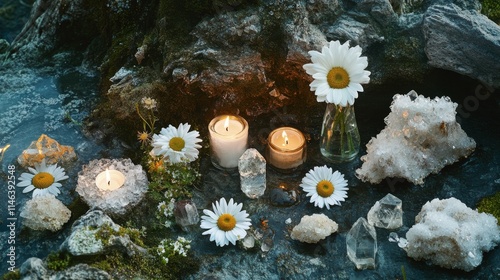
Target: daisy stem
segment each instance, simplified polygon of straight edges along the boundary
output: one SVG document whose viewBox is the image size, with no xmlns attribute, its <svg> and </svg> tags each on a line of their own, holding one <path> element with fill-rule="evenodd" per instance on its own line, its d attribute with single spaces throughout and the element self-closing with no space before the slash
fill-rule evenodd
<svg viewBox="0 0 500 280">
<path fill-rule="evenodd" d="M 145 124 L 149 127 L 151 132 L 154 132 L 154 123 L 153 121 L 153 126 L 144 118 L 140 112 L 139 108 L 139 104 L 136 104 L 136 109 L 139 116 L 142 120 L 143 121 L 143 125 Z"/>
</svg>

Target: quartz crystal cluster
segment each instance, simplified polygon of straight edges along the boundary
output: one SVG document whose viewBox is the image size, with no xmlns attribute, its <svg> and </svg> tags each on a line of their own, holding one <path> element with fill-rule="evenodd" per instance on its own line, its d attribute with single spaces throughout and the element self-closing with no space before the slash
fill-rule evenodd
<svg viewBox="0 0 500 280">
<path fill-rule="evenodd" d="M 49 230 L 53 232 L 60 230 L 65 223 L 71 218 L 71 211 L 60 201 L 52 195 L 45 195 L 43 196 L 38 196 L 28 201 L 21 211 L 20 216 L 24 218 L 23 223 L 26 226 L 34 230 Z"/>
<path fill-rule="evenodd" d="M 338 230 L 338 224 L 323 214 L 314 214 L 310 216 L 303 216 L 299 224 L 294 227 L 290 235 L 292 239 L 308 243 L 316 243 L 330 235 Z"/>
<path fill-rule="evenodd" d="M 465 271 L 470 271 L 480 265 L 483 257 L 482 254 L 492 249 L 500 243 L 500 229 L 495 218 L 491 214 L 480 213 L 468 207 L 458 199 L 454 198 L 447 199 L 435 199 L 425 204 L 415 219 L 416 224 L 406 233 L 406 237 L 408 244 L 406 248 L 408 256 L 417 260 L 426 260 L 436 265 L 447 268 L 454 269 L 461 269 Z"/>
<path fill-rule="evenodd" d="M 90 161 L 88 165 L 84 165 L 78 175 L 78 182 L 76 191 L 81 197 L 91 208 L 96 207 L 102 210 L 107 214 L 111 216 L 123 216 L 129 210 L 138 204 L 145 195 L 148 189 L 148 181 L 146 173 L 140 165 L 136 165 L 129 159 L 102 159 Z M 117 170 L 125 175 L 125 182 L 120 188 L 111 191 L 99 189 L 96 184 L 96 176 L 107 169 L 112 170 Z"/>
<path fill-rule="evenodd" d="M 357 177 L 363 181 L 375 184 L 381 182 L 384 178 L 391 177 L 403 178 L 415 184 L 423 184 L 425 178 L 430 174 L 439 172 L 444 166 L 454 163 L 462 157 L 466 157 L 474 151 L 476 144 L 474 140 L 468 137 L 456 120 L 456 112 L 457 104 L 453 102 L 447 97 L 438 97 L 429 99 L 412 91 L 405 95 L 394 95 L 391 107 L 391 112 L 385 119 L 386 126 L 376 137 L 371 139 L 367 145 L 367 155 L 361 157 L 363 164 L 356 172 Z"/>
</svg>

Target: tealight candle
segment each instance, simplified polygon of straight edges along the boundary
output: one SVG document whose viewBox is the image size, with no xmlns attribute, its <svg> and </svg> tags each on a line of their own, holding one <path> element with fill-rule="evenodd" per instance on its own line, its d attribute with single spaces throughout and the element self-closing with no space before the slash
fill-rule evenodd
<svg viewBox="0 0 500 280">
<path fill-rule="evenodd" d="M 110 191 L 115 190 L 121 187 L 125 182 L 125 178 L 124 174 L 117 170 L 107 170 L 98 174 L 95 181 L 96 184 L 99 189 L 104 190 Z"/>
<path fill-rule="evenodd" d="M 306 143 L 304 135 L 297 129 L 289 127 L 281 127 L 271 132 L 268 138 L 267 161 L 273 166 L 283 170 L 296 168 L 306 161 Z"/>
<path fill-rule="evenodd" d="M 223 115 L 215 118 L 208 124 L 211 150 L 211 160 L 215 167 L 222 168 L 226 168 L 228 169 L 237 167 L 240 156 L 244 153 L 247 148 L 248 134 L 248 124 L 246 120 L 240 116 L 228 115 Z"/>
</svg>

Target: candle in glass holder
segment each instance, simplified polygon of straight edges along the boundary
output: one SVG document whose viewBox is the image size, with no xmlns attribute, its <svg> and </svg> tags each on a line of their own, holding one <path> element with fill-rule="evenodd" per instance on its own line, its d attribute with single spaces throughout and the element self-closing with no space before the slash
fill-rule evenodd
<svg viewBox="0 0 500 280">
<path fill-rule="evenodd" d="M 296 168 L 306 161 L 306 143 L 304 135 L 297 129 L 289 127 L 281 127 L 271 132 L 268 138 L 268 143 L 267 156 L 269 164 L 279 169 L 283 169 L 283 170 Z"/>
<path fill-rule="evenodd" d="M 125 178 L 124 174 L 117 170 L 107 170 L 98 174 L 95 181 L 96 184 L 99 189 L 108 191 L 115 190 L 121 187 L 125 182 Z"/>
<path fill-rule="evenodd" d="M 211 151 L 211 160 L 215 167 L 230 169 L 237 167 L 240 156 L 244 153 L 247 148 L 248 134 L 248 124 L 246 120 L 240 116 L 230 115 L 224 115 L 213 118 L 208 127 L 209 131 Z"/>
</svg>

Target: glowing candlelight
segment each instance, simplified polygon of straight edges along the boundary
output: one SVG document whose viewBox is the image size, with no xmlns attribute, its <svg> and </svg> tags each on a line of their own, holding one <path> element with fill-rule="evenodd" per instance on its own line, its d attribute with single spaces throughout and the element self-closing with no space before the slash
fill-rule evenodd
<svg viewBox="0 0 500 280">
<path fill-rule="evenodd" d="M 271 132 L 268 139 L 267 159 L 270 164 L 275 167 L 283 170 L 296 168 L 306 161 L 306 143 L 304 135 L 297 129 L 289 127 L 281 127 Z"/>
<path fill-rule="evenodd" d="M 95 182 L 98 188 L 102 190 L 110 191 L 115 190 L 121 187 L 125 182 L 125 178 L 124 174 L 119 171 L 115 170 L 110 170 L 106 169 L 108 170 L 102 172 L 97 175 Z"/>
<path fill-rule="evenodd" d="M 247 148 L 248 132 L 248 124 L 246 120 L 240 116 L 230 115 L 225 115 L 213 118 L 208 127 L 209 129 L 212 162 L 216 167 L 223 168 L 237 168 L 239 157 L 244 153 Z"/>
<path fill-rule="evenodd" d="M 284 139 L 284 143 L 281 145 L 286 146 L 289 144 L 289 140 L 287 134 L 285 130 L 283 130 L 282 135 L 282 136 Z"/>
</svg>

